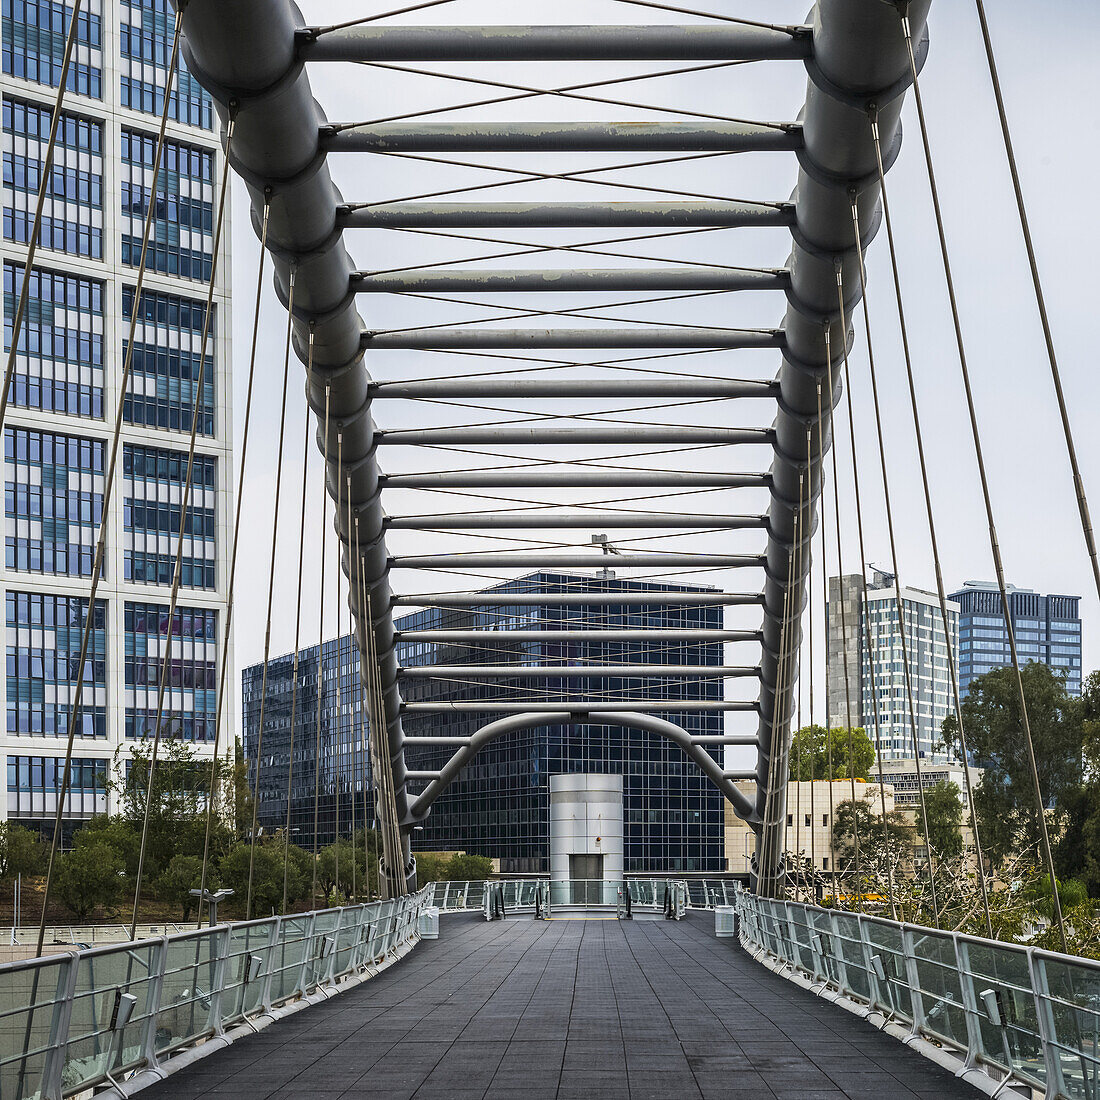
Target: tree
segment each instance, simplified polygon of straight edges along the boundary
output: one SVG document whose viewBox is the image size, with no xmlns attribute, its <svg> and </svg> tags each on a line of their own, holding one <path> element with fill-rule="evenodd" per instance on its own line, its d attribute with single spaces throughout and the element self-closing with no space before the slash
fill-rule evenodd
<svg viewBox="0 0 1100 1100">
<path fill-rule="evenodd" d="M 1032 855 L 1038 862 L 1040 829 L 1029 755 L 1023 729 L 1015 671 L 1008 667 L 994 670 L 972 680 L 961 709 L 970 754 L 986 769 L 974 798 L 985 854 L 997 865 L 1017 849 Z M 1044 665 L 1032 662 L 1021 670 L 1043 804 L 1048 808 L 1071 795 L 1081 784 L 1086 707 L 1066 691 L 1064 678 Z M 947 749 L 959 754 L 958 718 L 952 713 L 943 723 L 942 732 Z"/>
<path fill-rule="evenodd" d="M 927 787 L 924 792 L 924 806 L 927 812 L 928 837 L 937 858 L 953 858 L 963 853 L 963 839 L 961 829 L 963 814 L 960 789 L 954 782 L 942 781 Z M 921 809 L 918 804 L 916 822 L 918 836 L 924 838 L 924 819 Z"/>
<path fill-rule="evenodd" d="M 841 801 L 833 810 L 832 846 L 838 864 L 842 861 L 854 861 L 856 838 L 858 834 L 861 859 L 874 859 L 886 853 L 899 854 L 910 846 L 911 829 L 902 812 L 895 810 L 887 814 L 884 824 L 881 813 L 876 811 L 869 799 Z"/>
<path fill-rule="evenodd" d="M 8 879 L 21 874 L 25 875 L 39 873 L 44 869 L 45 853 L 44 847 L 38 835 L 13 821 L 0 822 L 0 879 Z"/>
<path fill-rule="evenodd" d="M 198 899 L 190 894 L 191 889 L 200 889 L 202 878 L 202 859 L 196 856 L 176 855 L 170 860 L 166 868 L 156 881 L 156 893 L 161 899 L 178 905 L 182 911 L 182 920 L 186 922 L 191 916 Z M 214 885 L 208 881 L 208 887 Z"/>
<path fill-rule="evenodd" d="M 251 917 L 260 917 L 279 911 L 282 905 L 284 862 L 284 845 L 280 838 L 275 838 L 269 841 L 256 844 L 253 871 Z M 233 904 L 237 910 L 244 912 L 247 905 L 251 845 L 238 841 L 221 862 L 219 873 L 224 885 L 234 890 Z M 292 904 L 308 893 L 311 875 L 309 857 L 291 845 L 291 855 L 286 859 L 288 905 Z"/>
<path fill-rule="evenodd" d="M 469 854 L 455 854 L 446 864 L 447 878 L 451 881 L 474 881 L 488 879 L 492 873 L 492 860 L 487 857 Z"/>
<path fill-rule="evenodd" d="M 799 729 L 793 736 L 789 756 L 792 779 L 801 781 L 855 778 L 868 779 L 875 758 L 874 745 L 862 727 L 838 727 L 828 730 L 824 727 L 814 724 Z"/>
<path fill-rule="evenodd" d="M 1063 796 L 1061 804 L 1064 826 L 1054 852 L 1057 875 L 1081 880 L 1092 897 L 1100 897 L 1100 782 L 1093 780 Z"/>
<path fill-rule="evenodd" d="M 56 895 L 77 919 L 83 921 L 99 906 L 109 907 L 114 904 L 121 888 L 124 865 L 121 855 L 107 843 L 99 839 L 80 844 L 61 857 L 56 875 Z"/>
</svg>

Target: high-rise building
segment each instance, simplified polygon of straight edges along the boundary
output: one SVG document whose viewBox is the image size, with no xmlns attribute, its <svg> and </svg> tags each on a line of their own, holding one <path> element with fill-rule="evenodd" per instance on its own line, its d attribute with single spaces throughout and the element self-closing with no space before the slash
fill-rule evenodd
<svg viewBox="0 0 1100 1100">
<path fill-rule="evenodd" d="M 625 871 L 634 872 L 674 870 L 719 872 L 724 868 L 722 796 L 677 746 L 653 733 L 577 723 L 542 727 L 508 735 L 486 746 L 435 803 L 422 831 L 414 834 L 414 848 L 427 851 L 455 849 L 499 859 L 504 872 L 546 872 L 549 868 L 550 775 L 565 773 L 610 773 L 623 775 Z M 567 628 L 722 628 L 722 608 L 709 606 L 591 604 L 556 606 L 551 602 L 518 608 L 494 606 L 493 593 L 629 592 L 643 590 L 698 592 L 704 588 L 617 579 L 613 576 L 539 572 L 486 589 L 484 605 L 460 609 L 426 608 L 397 620 L 397 630 L 500 628 L 502 641 L 489 648 L 414 641 L 398 644 L 397 657 L 403 667 L 430 664 L 722 664 L 721 642 L 509 642 L 506 628 L 521 625 L 525 631 Z M 339 794 L 340 834 L 347 832 L 355 798 L 355 822 L 374 812 L 367 763 L 363 759 L 358 655 L 348 637 L 330 642 L 324 647 L 320 734 L 316 695 L 318 646 L 300 652 L 289 813 L 292 839 L 308 847 L 314 842 L 313 820 L 317 812 L 321 845 L 333 840 Z M 460 683 L 445 679 L 407 679 L 402 694 L 407 702 L 464 701 L 511 696 L 520 701 L 531 690 L 612 699 L 722 699 L 721 679 L 641 675 L 553 680 L 502 678 Z M 285 827 L 291 756 L 290 731 L 293 655 L 269 661 L 262 750 L 258 744 L 261 664 L 243 673 L 244 732 L 251 769 L 260 758 L 259 822 L 268 829 Z M 445 711 L 407 714 L 404 731 L 411 736 L 470 736 L 493 715 Z M 723 714 L 712 711 L 660 712 L 662 717 L 695 733 L 722 734 Z M 406 748 L 406 764 L 413 771 L 438 770 L 454 746 Z M 343 694 L 337 719 L 336 674 Z"/>
<path fill-rule="evenodd" d="M 182 66 L 172 95 L 162 169 L 154 187 L 152 168 L 166 84 L 175 12 L 166 0 L 84 0 L 79 23 L 3 433 L 5 557 L 0 575 L 6 607 L 6 756 L 8 791 L 2 816 L 52 830 L 95 550 L 145 221 L 151 202 L 156 206 L 125 403 L 118 471 L 109 511 L 104 575 L 99 587 L 65 816 L 67 830 L 110 806 L 105 780 L 116 753 L 152 731 L 162 655 L 171 646 L 162 732 L 191 741 L 207 757 L 214 736 L 218 635 L 224 623 L 232 416 L 229 341 L 229 248 L 226 228 L 218 269 L 201 399 L 191 509 L 186 526 L 180 604 L 170 625 L 168 610 L 213 253 L 216 182 L 224 166 L 210 100 Z M 71 9 L 57 0 L 5 0 L 2 15 L 4 352 L 12 337 Z"/>
<path fill-rule="evenodd" d="M 1080 596 L 1041 595 L 1030 589 L 1019 589 L 1010 585 L 1006 589 L 1020 664 L 1041 663 L 1064 675 L 1067 691 L 1079 696 L 1082 686 L 1082 626 L 1079 611 Z M 960 608 L 959 672 L 961 693 L 966 694 L 972 679 L 996 668 L 1011 664 L 1011 654 L 1002 601 L 998 586 L 993 583 L 970 581 L 950 597 Z"/>
<path fill-rule="evenodd" d="M 847 726 L 850 712 L 852 726 L 862 726 L 873 740 L 877 724 L 883 759 L 913 757 L 913 725 L 921 757 L 935 758 L 943 721 L 953 709 L 947 647 L 957 652 L 959 606 L 951 600 L 947 604 L 950 637 L 945 635 L 938 597 L 934 593 L 903 586 L 901 592 L 904 624 L 899 624 L 894 577 L 876 570 L 866 586 L 859 574 L 829 578 L 827 692 L 828 719 L 832 726 Z M 903 652 L 908 649 L 909 681 L 907 685 Z M 912 718 L 909 695 L 912 691 Z"/>
</svg>

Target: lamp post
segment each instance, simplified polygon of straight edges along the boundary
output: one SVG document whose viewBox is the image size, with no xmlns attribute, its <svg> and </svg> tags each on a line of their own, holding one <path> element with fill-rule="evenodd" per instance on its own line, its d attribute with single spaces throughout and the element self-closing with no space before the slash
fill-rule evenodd
<svg viewBox="0 0 1100 1100">
<path fill-rule="evenodd" d="M 230 888 L 222 888 L 215 891 L 194 889 L 189 890 L 190 895 L 195 897 L 208 904 L 209 910 L 209 926 L 213 927 L 217 922 L 217 907 L 219 902 L 232 895 L 234 891 Z"/>
</svg>

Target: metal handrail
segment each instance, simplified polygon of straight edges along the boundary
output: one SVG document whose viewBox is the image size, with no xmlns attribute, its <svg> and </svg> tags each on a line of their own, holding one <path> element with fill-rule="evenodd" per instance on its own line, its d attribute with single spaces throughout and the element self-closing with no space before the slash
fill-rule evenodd
<svg viewBox="0 0 1100 1100">
<path fill-rule="evenodd" d="M 1100 1095 L 1100 963 L 1088 959 L 858 914 L 793 902 L 770 900 L 740 890 L 735 899 L 740 941 L 757 959 L 765 956 L 805 978 L 820 990 L 831 989 L 900 1027 L 907 1039 L 925 1037 L 956 1053 L 963 1064 L 961 1075 L 970 1079 L 1011 1078 L 1042 1092 L 1046 1100 L 1096 1100 Z"/>
<path fill-rule="evenodd" d="M 186 1049 L 297 999 L 328 992 L 356 975 L 369 976 L 379 965 L 403 955 L 417 943 L 419 913 L 430 904 L 431 891 L 427 889 L 396 900 L 221 925 L 143 940 L 67 952 L 0 965 L 0 1096 L 54 1100 L 119 1080 L 136 1070 L 159 1070 Z"/>
</svg>

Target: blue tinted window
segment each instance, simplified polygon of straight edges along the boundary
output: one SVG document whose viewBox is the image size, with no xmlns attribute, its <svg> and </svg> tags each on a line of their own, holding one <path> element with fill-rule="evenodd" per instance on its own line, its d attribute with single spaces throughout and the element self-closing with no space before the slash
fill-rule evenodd
<svg viewBox="0 0 1100 1100">
<path fill-rule="evenodd" d="M 56 88 L 60 78 L 66 43 L 72 17 L 72 6 L 49 0 L 2 0 L 2 70 L 6 74 Z M 77 37 L 66 83 L 67 91 L 94 98 L 102 98 L 102 38 L 101 0 L 84 0 L 77 18 Z"/>
</svg>

